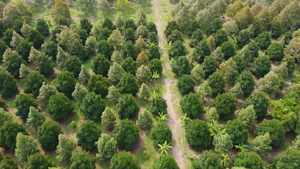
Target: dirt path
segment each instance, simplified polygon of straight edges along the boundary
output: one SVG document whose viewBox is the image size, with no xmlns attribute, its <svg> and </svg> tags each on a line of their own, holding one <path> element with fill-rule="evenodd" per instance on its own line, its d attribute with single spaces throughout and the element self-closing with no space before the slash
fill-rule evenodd
<svg viewBox="0 0 300 169">
<path fill-rule="evenodd" d="M 182 137 L 184 130 L 181 126 L 180 122 L 180 118 L 173 106 L 173 104 L 179 104 L 179 99 L 174 98 L 174 96 L 172 93 L 171 88 L 174 88 L 176 85 L 176 80 L 172 79 L 169 79 L 164 76 L 163 79 L 164 84 L 166 89 L 166 91 L 163 96 L 165 98 L 168 108 L 167 107 L 168 118 L 167 123 L 170 128 L 172 132 L 173 137 L 172 142 L 173 149 L 171 149 L 170 153 L 176 161 L 178 165 L 181 169 L 185 169 L 186 163 L 185 165 L 185 160 L 187 156 L 184 149 L 185 149 L 183 145 L 184 139 L 184 137 Z M 158 6 L 158 0 L 153 0 L 153 6 L 155 14 L 156 19 L 156 25 L 158 33 L 158 45 L 161 53 L 164 53 L 163 38 L 162 27 L 162 17 L 159 13 Z M 172 68 L 171 67 L 169 63 L 170 62 L 164 62 L 163 64 L 163 68 L 165 71 Z M 166 60 L 169 61 L 169 59 Z"/>
</svg>

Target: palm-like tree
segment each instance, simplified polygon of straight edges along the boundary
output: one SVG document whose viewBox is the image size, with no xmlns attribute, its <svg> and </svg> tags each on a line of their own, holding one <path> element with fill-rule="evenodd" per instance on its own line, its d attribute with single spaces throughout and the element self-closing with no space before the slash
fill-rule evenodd
<svg viewBox="0 0 300 169">
<path fill-rule="evenodd" d="M 172 46 L 172 42 L 171 41 L 168 43 L 167 50 L 168 52 Z"/>
<path fill-rule="evenodd" d="M 187 113 L 185 113 L 185 115 L 181 117 L 180 118 L 181 122 L 180 122 L 184 128 L 187 124 L 190 124 L 188 123 L 192 121 L 191 120 L 188 116 L 187 118 Z"/>
<path fill-rule="evenodd" d="M 233 146 L 237 149 L 238 149 L 242 152 L 247 152 L 249 147 L 248 145 L 244 144 L 241 144 Z"/>
<path fill-rule="evenodd" d="M 158 121 L 161 122 L 168 120 L 167 119 L 167 114 L 164 114 L 164 112 L 159 112 L 159 116 L 157 116 Z"/>
<path fill-rule="evenodd" d="M 227 168 L 228 167 L 229 167 L 231 159 L 231 158 L 227 152 L 226 154 L 224 153 L 221 154 L 222 159 L 221 164 L 222 162 L 223 166 Z"/>
<path fill-rule="evenodd" d="M 153 79 L 157 79 L 161 76 L 156 72 L 158 71 L 153 71 L 152 77 Z"/>
<path fill-rule="evenodd" d="M 210 123 L 208 123 L 209 127 L 209 130 L 212 136 L 215 137 L 217 135 L 221 135 L 225 133 L 225 131 L 223 127 L 215 122 L 215 120 L 214 120 Z"/>
<path fill-rule="evenodd" d="M 145 45 L 149 48 L 157 45 L 156 44 L 155 42 L 148 41 L 147 45 Z"/>
<path fill-rule="evenodd" d="M 193 152 L 188 154 L 188 158 L 191 160 L 194 160 L 196 156 L 197 155 Z"/>
<path fill-rule="evenodd" d="M 171 148 L 173 148 L 173 147 L 169 145 L 172 143 L 167 143 L 167 141 L 165 141 L 164 144 L 160 145 L 162 144 L 158 144 L 158 146 L 161 148 L 159 150 L 161 154 L 165 154 L 163 153 L 167 154 L 168 154 L 168 153 Z"/>
</svg>

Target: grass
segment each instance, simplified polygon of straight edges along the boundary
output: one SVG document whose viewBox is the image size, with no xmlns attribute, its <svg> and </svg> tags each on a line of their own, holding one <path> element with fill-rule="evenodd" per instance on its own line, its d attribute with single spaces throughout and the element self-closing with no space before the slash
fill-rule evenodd
<svg viewBox="0 0 300 169">
<path fill-rule="evenodd" d="M 149 135 L 149 133 L 147 134 L 144 133 L 143 136 L 145 144 L 143 148 L 137 152 L 136 156 L 140 165 L 141 165 L 145 168 L 152 168 L 153 162 L 158 156 L 158 152 L 155 150 L 153 142 L 150 138 Z"/>
</svg>

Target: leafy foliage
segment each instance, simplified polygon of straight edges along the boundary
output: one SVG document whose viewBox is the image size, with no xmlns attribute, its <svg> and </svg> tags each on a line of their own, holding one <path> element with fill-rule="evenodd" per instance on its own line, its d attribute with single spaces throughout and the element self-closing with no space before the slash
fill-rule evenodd
<svg viewBox="0 0 300 169">
<path fill-rule="evenodd" d="M 157 144 L 163 144 L 164 142 L 171 143 L 172 141 L 172 132 L 169 128 L 167 124 L 163 123 L 160 123 L 158 124 L 154 127 L 152 128 L 151 132 L 150 137 L 156 145 Z"/>
<path fill-rule="evenodd" d="M 90 150 L 96 147 L 96 146 L 95 142 L 98 140 L 100 133 L 101 135 L 101 129 L 92 121 L 88 120 L 83 123 L 82 124 L 79 128 L 77 132 L 76 136 L 78 140 L 78 145 L 82 147 L 82 148 L 86 150 Z"/>
<path fill-rule="evenodd" d="M 138 106 L 136 101 L 134 97 L 133 96 L 129 94 L 124 94 L 120 99 L 118 104 L 117 105 L 117 111 L 119 115 L 120 119 L 124 119 L 128 118 L 131 119 L 137 116 L 139 110 L 139 106 Z"/>
<path fill-rule="evenodd" d="M 122 148 L 126 150 L 130 150 L 133 149 L 135 143 L 139 138 L 139 130 L 137 126 L 131 121 L 127 119 L 123 119 L 115 129 L 114 132 L 114 138 L 115 138 L 117 142 L 118 148 Z M 112 162 L 114 158 L 113 156 L 112 160 Z"/>
<path fill-rule="evenodd" d="M 62 131 L 60 127 L 59 123 L 56 122 L 51 120 L 47 120 L 39 127 L 38 128 L 38 140 L 41 145 L 41 146 L 44 150 L 48 150 L 55 149 L 58 144 L 58 138 L 59 134 L 62 134 Z"/>
<path fill-rule="evenodd" d="M 208 127 L 208 125 L 203 121 L 196 119 L 189 123 L 186 128 L 186 136 L 188 144 L 196 149 L 206 149 L 210 147 L 211 143 L 211 138 L 210 133 Z"/>
<path fill-rule="evenodd" d="M 180 101 L 180 105 L 183 113 L 186 114 L 187 114 L 187 116 L 192 118 L 196 118 L 200 119 L 203 111 L 203 107 L 202 102 L 199 98 L 197 94 L 195 94 L 189 93 L 189 94 L 184 96 Z"/>
</svg>

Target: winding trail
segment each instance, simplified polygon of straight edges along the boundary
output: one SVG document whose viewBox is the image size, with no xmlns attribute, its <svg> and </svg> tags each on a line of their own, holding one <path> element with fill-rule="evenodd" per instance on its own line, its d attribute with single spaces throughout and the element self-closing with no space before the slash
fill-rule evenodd
<svg viewBox="0 0 300 169">
<path fill-rule="evenodd" d="M 172 88 L 176 88 L 176 86 L 177 80 L 168 78 L 165 76 L 163 76 L 163 82 L 166 89 L 166 91 L 163 96 L 166 101 L 168 107 L 167 109 L 168 119 L 166 123 L 170 128 L 172 132 L 172 138 L 173 136 L 172 143 L 173 149 L 171 149 L 170 153 L 171 155 L 176 161 L 178 165 L 181 169 L 185 169 L 186 168 L 187 154 L 183 144 L 185 137 L 182 137 L 184 132 L 184 130 L 180 123 L 180 118 L 175 109 L 173 106 L 175 104 L 179 104 L 179 99 L 174 96 L 171 90 Z M 158 45 L 161 53 L 164 54 L 165 49 L 163 45 L 162 17 L 159 13 L 158 4 L 157 4 L 159 0 L 152 0 L 154 10 L 155 14 L 157 31 L 158 31 Z M 169 60 L 168 58 L 167 61 L 163 62 L 163 67 L 164 71 L 169 71 L 172 69 L 171 68 Z"/>
</svg>

